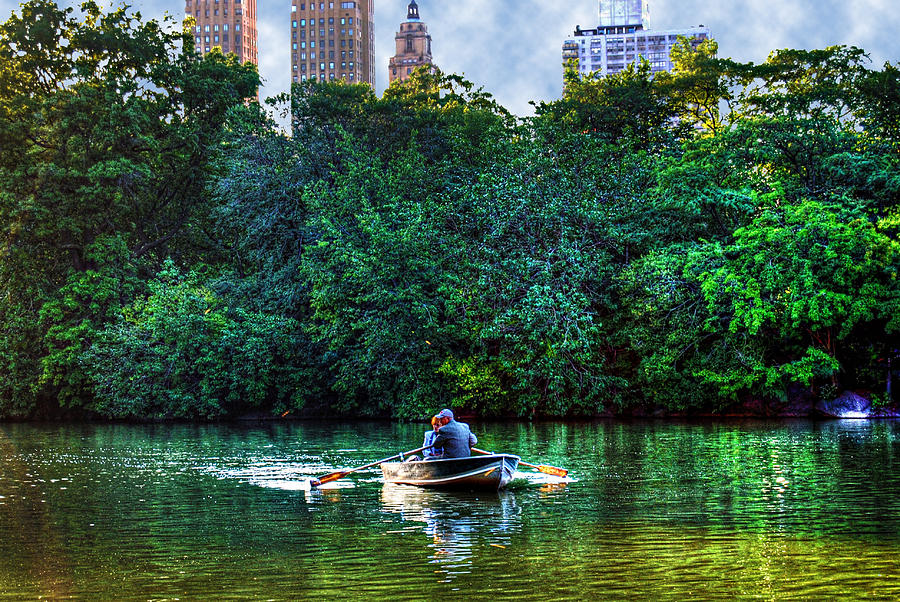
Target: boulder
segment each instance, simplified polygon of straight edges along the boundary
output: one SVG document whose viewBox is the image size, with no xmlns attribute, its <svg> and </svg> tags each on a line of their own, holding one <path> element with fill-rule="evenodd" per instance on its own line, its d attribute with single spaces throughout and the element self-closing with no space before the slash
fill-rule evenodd
<svg viewBox="0 0 900 602">
<path fill-rule="evenodd" d="M 898 417 L 898 412 L 896 408 L 889 407 L 885 408 L 873 408 L 871 401 L 855 393 L 848 391 L 831 401 L 822 400 L 816 403 L 815 408 L 819 413 L 829 417 L 840 418 L 873 418 Z"/>
<path fill-rule="evenodd" d="M 834 400 L 820 400 L 815 405 L 815 409 L 820 413 L 826 416 L 836 418 L 867 418 L 871 417 L 872 411 L 872 405 L 870 401 L 850 391 L 846 391 Z"/>
</svg>

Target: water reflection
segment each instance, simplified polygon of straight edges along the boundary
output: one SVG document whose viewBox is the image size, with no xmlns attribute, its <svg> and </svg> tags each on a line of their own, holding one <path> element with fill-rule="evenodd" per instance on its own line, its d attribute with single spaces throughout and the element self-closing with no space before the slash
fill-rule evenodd
<svg viewBox="0 0 900 602">
<path fill-rule="evenodd" d="M 511 536 L 522 529 L 521 508 L 517 505 L 515 494 L 509 491 L 478 493 L 441 491 L 387 483 L 383 487 L 381 493 L 382 512 L 397 515 L 405 522 L 417 523 L 416 530 L 421 529 L 430 539 L 427 547 L 429 551 L 429 561 L 440 566 L 435 572 L 440 577 L 440 581 L 449 582 L 458 575 L 471 573 L 473 569 L 473 554 L 476 548 L 487 546 L 504 548 L 511 544 Z"/>
</svg>

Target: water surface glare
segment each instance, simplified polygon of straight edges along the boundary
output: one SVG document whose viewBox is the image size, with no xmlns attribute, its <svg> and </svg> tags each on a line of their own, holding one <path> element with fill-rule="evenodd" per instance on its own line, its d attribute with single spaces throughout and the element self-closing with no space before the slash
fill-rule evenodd
<svg viewBox="0 0 900 602">
<path fill-rule="evenodd" d="M 258 426 L 0 425 L 0 598 L 161 599 L 240 598 L 290 600 L 318 598 L 411 600 L 468 598 L 501 600 L 590 599 L 900 599 L 900 423 L 850 420 L 822 423 L 798 422 L 472 424 L 482 448 L 519 454 L 524 460 L 569 468 L 571 478 L 563 479 L 522 469 L 509 489 L 499 493 L 448 493 L 384 484 L 376 467 L 315 490 L 307 486 L 310 477 L 364 464 L 419 445 L 425 426 L 381 423 L 281 423 Z"/>
</svg>

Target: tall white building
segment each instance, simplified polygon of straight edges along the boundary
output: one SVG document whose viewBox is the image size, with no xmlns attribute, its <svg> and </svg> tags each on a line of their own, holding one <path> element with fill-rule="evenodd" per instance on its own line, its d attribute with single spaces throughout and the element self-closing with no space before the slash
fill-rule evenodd
<svg viewBox="0 0 900 602">
<path fill-rule="evenodd" d="M 646 0 L 600 0 L 600 17 L 598 27 L 584 30 L 577 26 L 573 36 L 565 41 L 562 48 L 562 56 L 564 68 L 572 61 L 576 62 L 579 73 L 599 72 L 604 76 L 622 71 L 628 65 L 643 57 L 649 62 L 652 72 L 669 71 L 673 69 L 670 54 L 679 36 L 688 37 L 696 45 L 709 37 L 709 29 L 703 25 L 682 29 L 657 31 L 649 29 L 649 7 Z"/>
</svg>

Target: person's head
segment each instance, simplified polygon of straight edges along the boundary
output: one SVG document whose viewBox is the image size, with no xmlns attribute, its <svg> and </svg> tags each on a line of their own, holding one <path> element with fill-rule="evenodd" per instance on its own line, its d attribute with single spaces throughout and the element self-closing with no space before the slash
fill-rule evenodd
<svg viewBox="0 0 900 602">
<path fill-rule="evenodd" d="M 454 419 L 454 416 L 452 411 L 448 409 L 442 409 L 437 416 L 441 419 L 442 426 L 448 423 Z"/>
<path fill-rule="evenodd" d="M 437 415 L 436 415 L 432 417 L 431 422 L 432 427 L 435 431 L 439 429 L 441 425 L 442 427 L 441 418 Z"/>
</svg>

